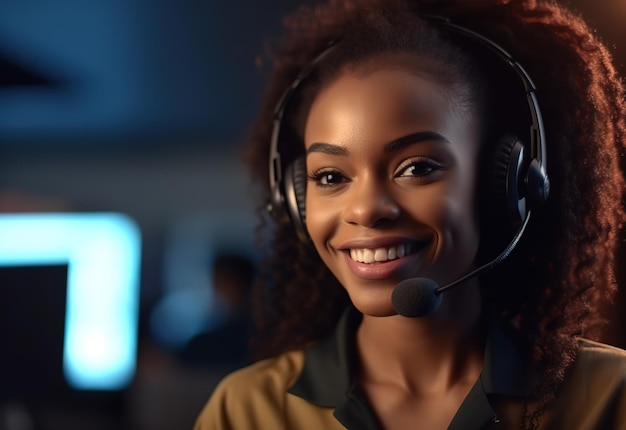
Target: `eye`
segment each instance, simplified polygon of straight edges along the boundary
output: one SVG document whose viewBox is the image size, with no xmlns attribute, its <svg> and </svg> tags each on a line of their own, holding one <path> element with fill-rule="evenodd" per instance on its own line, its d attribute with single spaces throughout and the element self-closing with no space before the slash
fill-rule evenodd
<svg viewBox="0 0 626 430">
<path fill-rule="evenodd" d="M 408 160 L 399 167 L 397 172 L 394 176 L 399 178 L 402 177 L 425 178 L 445 168 L 445 165 L 440 162 L 428 157 L 420 157 Z"/>
<path fill-rule="evenodd" d="M 314 172 L 308 176 L 308 180 L 314 182 L 318 186 L 323 188 L 327 188 L 339 185 L 347 181 L 347 178 L 340 173 L 336 171 L 328 170 L 321 170 Z"/>
</svg>

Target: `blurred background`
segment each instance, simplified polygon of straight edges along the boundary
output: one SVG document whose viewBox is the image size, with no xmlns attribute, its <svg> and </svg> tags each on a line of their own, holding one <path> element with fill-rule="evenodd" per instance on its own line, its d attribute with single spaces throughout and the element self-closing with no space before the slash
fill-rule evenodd
<svg viewBox="0 0 626 430">
<path fill-rule="evenodd" d="M 232 340 L 245 338 L 248 316 L 241 313 L 257 260 L 253 245 L 254 211 L 253 192 L 239 156 L 259 101 L 268 69 L 257 62 L 265 41 L 279 35 L 282 15 L 302 2 L 291 1 L 161 0 L 144 1 L 132 0 L 0 0 L 0 430 L 59 429 L 188 429 L 216 383 L 225 372 L 244 364 L 242 345 Z M 575 1 L 568 3 L 581 10 L 611 47 L 624 74 L 626 59 L 626 6 L 625 0 Z M 613 322 L 605 340 L 626 347 L 620 316 L 625 310 L 623 292 L 614 308 L 607 310 Z"/>
</svg>

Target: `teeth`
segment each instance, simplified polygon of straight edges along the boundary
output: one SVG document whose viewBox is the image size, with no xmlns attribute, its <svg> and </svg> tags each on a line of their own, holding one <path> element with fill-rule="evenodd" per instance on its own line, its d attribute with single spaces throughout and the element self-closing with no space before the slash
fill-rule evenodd
<svg viewBox="0 0 626 430">
<path fill-rule="evenodd" d="M 401 258 L 410 253 L 411 249 L 410 244 L 402 244 L 395 247 L 384 248 L 384 247 L 373 249 L 350 249 L 350 256 L 352 260 L 363 263 L 370 264 L 376 262 L 382 262 Z"/>
<path fill-rule="evenodd" d="M 386 248 L 379 248 L 375 250 L 374 255 L 374 260 L 377 261 L 386 261 L 388 258 L 388 252 Z"/>
</svg>

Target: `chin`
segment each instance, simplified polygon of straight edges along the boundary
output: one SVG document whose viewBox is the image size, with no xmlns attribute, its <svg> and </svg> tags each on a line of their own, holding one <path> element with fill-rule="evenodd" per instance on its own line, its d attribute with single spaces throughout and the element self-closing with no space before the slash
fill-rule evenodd
<svg viewBox="0 0 626 430">
<path fill-rule="evenodd" d="M 396 315 L 397 313 L 393 308 L 391 301 L 391 293 L 377 293 L 375 294 L 360 294 L 350 295 L 351 301 L 355 308 L 364 315 L 379 317 L 384 317 Z"/>
</svg>

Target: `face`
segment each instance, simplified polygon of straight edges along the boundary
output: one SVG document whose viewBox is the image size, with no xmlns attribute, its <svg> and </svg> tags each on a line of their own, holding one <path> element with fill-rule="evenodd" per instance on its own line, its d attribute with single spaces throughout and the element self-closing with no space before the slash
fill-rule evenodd
<svg viewBox="0 0 626 430">
<path fill-rule="evenodd" d="M 306 164 L 308 177 L 306 196 L 306 225 L 314 246 L 324 262 L 347 291 L 354 305 L 366 315 L 383 316 L 396 314 L 391 305 L 391 293 L 397 283 L 409 277 L 428 277 L 443 286 L 471 270 L 479 242 L 475 202 L 475 191 L 479 145 L 478 120 L 467 112 L 462 112 L 451 90 L 405 68 L 379 68 L 365 73 L 343 72 L 321 90 L 312 103 L 305 127 Z"/>
</svg>

